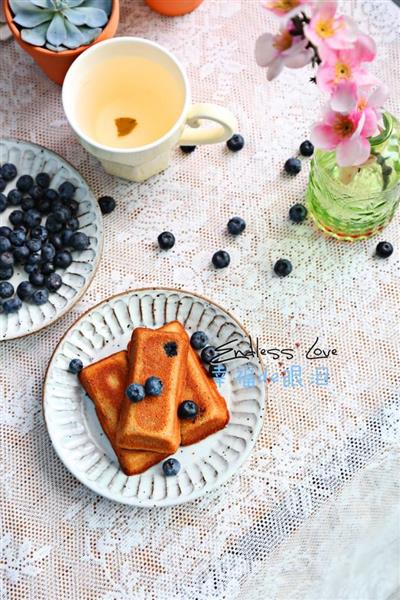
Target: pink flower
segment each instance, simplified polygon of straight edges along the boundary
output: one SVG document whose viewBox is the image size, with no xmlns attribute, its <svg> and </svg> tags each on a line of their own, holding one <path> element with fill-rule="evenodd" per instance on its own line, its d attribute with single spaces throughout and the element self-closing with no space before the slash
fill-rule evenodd
<svg viewBox="0 0 400 600">
<path fill-rule="evenodd" d="M 352 48 L 358 36 L 358 30 L 356 25 L 351 18 L 342 16 L 336 16 L 336 1 L 328 1 L 317 4 L 310 23 L 304 27 L 304 32 L 307 37 L 318 49 L 320 56 L 324 49 L 339 49 Z"/>
<path fill-rule="evenodd" d="M 334 111 L 346 115 L 356 110 L 365 114 L 365 119 L 364 132 L 367 137 L 374 135 L 376 133 L 378 120 L 381 118 L 381 109 L 388 96 L 389 91 L 386 85 L 381 84 L 373 90 L 368 86 L 357 87 L 354 82 L 344 82 L 337 85 L 330 102 L 330 108 Z"/>
<path fill-rule="evenodd" d="M 268 68 L 267 75 L 267 79 L 270 81 L 277 77 L 284 67 L 293 68 L 301 68 L 310 62 L 313 54 L 312 50 L 307 48 L 308 41 L 297 36 L 292 36 L 287 28 L 282 28 L 276 36 L 266 32 L 257 39 L 255 49 L 255 56 L 257 65 Z"/>
<path fill-rule="evenodd" d="M 263 6 L 268 10 L 272 12 L 276 15 L 280 17 L 290 18 L 292 17 L 303 9 L 305 4 L 307 4 L 308 0 L 268 0 L 267 2 L 263 2 Z"/>
<path fill-rule="evenodd" d="M 318 86 L 323 90 L 330 93 L 336 88 L 339 83 L 346 81 L 351 81 L 363 86 L 376 84 L 378 80 L 363 67 L 362 63 L 368 62 L 374 60 L 376 53 L 376 48 L 372 38 L 366 35 L 360 35 L 356 41 L 353 48 L 342 50 L 322 49 L 321 56 L 323 63 L 319 66 L 316 78 Z"/>
</svg>

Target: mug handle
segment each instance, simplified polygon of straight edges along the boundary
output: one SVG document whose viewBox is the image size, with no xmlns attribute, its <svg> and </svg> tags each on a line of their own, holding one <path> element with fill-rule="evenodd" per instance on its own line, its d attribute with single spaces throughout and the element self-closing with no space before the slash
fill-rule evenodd
<svg viewBox="0 0 400 600">
<path fill-rule="evenodd" d="M 193 145 L 210 144 L 223 142 L 231 138 L 237 130 L 237 121 L 234 115 L 228 109 L 209 103 L 199 103 L 193 105 L 189 110 L 187 117 L 187 122 L 178 143 L 181 145 Z M 207 119 L 217 124 L 210 128 L 206 128 L 200 127 L 200 119 Z"/>
</svg>

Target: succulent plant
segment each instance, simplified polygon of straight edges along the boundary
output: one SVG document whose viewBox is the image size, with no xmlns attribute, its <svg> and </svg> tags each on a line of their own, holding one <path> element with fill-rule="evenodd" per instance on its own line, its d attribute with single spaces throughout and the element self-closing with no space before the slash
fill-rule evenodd
<svg viewBox="0 0 400 600">
<path fill-rule="evenodd" d="M 111 10 L 112 0 L 9 0 L 10 7 L 14 14 L 13 20 L 20 28 L 22 40 L 30 44 L 43 47 L 56 52 L 77 48 L 90 43 L 98 37 L 108 20 Z"/>
</svg>

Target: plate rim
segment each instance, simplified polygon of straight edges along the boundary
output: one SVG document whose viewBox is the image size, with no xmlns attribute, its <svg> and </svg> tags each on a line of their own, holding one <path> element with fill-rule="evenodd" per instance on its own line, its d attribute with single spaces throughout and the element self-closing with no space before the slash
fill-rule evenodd
<svg viewBox="0 0 400 600">
<path fill-rule="evenodd" d="M 0 343 L 27 337 L 40 331 L 48 327 L 60 319 L 74 307 L 80 300 L 91 284 L 98 270 L 103 253 L 104 239 L 104 230 L 102 214 L 98 203 L 93 203 L 95 212 L 98 214 L 100 226 L 100 232 L 98 240 L 98 251 L 93 262 L 93 270 L 82 289 L 79 291 L 70 304 L 68 303 L 59 313 L 44 324 L 36 327 L 28 332 L 1 338 Z M 17 138 L 1 137 L 0 142 L 13 142 L 19 144 L 27 144 L 38 148 L 52 154 L 65 163 L 81 177 L 85 183 L 91 195 L 96 199 L 86 179 L 75 166 L 58 153 L 48 148 L 37 143 Z"/>
<path fill-rule="evenodd" d="M 92 481 L 84 481 L 81 476 L 72 471 L 61 456 L 51 436 L 47 420 L 45 404 L 45 397 L 50 367 L 56 354 L 70 331 L 74 327 L 91 312 L 96 310 L 100 306 L 114 300 L 140 292 L 176 292 L 190 295 L 198 298 L 213 305 L 228 315 L 244 332 L 250 338 L 249 332 L 231 312 L 223 307 L 218 303 L 199 293 L 173 287 L 157 286 L 148 286 L 141 288 L 134 288 L 117 293 L 102 300 L 83 312 L 66 330 L 58 342 L 49 359 L 43 382 L 41 400 L 44 423 L 53 448 L 57 456 L 69 473 L 93 493 L 114 502 L 137 508 L 160 508 L 180 505 L 192 502 L 203 496 L 213 493 L 230 479 L 237 475 L 239 469 L 249 457 L 260 435 L 264 423 L 267 398 L 267 386 L 263 385 L 264 395 L 260 410 L 260 416 L 255 427 L 254 443 L 249 445 L 248 449 L 243 452 L 243 457 L 240 463 L 231 474 L 228 470 L 215 487 L 209 490 L 200 489 L 188 498 L 177 498 L 169 500 L 153 501 L 148 500 L 136 501 L 136 497 L 129 499 L 116 498 L 113 494 L 99 492 L 91 486 Z M 257 356 L 261 367 L 265 368 L 261 357 Z"/>
</svg>

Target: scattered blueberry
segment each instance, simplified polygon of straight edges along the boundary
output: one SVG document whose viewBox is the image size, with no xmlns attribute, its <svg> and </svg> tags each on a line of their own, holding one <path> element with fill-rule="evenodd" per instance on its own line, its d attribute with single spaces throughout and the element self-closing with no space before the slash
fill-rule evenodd
<svg viewBox="0 0 400 600">
<path fill-rule="evenodd" d="M 34 185 L 34 181 L 32 177 L 29 175 L 23 175 L 18 178 L 18 179 L 16 183 L 16 186 L 18 190 L 24 193 L 28 192 L 32 187 Z"/>
<path fill-rule="evenodd" d="M 69 230 L 70 230 L 73 232 L 78 230 L 79 228 L 79 220 L 75 217 L 71 217 L 67 220 L 66 224 Z"/>
<path fill-rule="evenodd" d="M 57 191 L 51 188 L 49 188 L 44 191 L 43 197 L 51 203 L 53 203 L 59 200 L 59 195 Z"/>
<path fill-rule="evenodd" d="M 69 371 L 74 374 L 78 374 L 83 368 L 83 364 L 81 360 L 77 358 L 73 359 L 72 359 L 69 364 Z"/>
<path fill-rule="evenodd" d="M 199 350 L 203 348 L 207 345 L 208 341 L 208 336 L 202 331 L 197 331 L 192 334 L 190 341 L 191 345 L 194 349 Z"/>
<path fill-rule="evenodd" d="M 10 282 L 6 281 L 2 281 L 1 283 L 0 281 L 0 298 L 5 299 L 12 297 L 14 294 L 14 288 L 12 284 Z"/>
<path fill-rule="evenodd" d="M 17 175 L 17 169 L 15 165 L 11 163 L 4 163 L 0 170 L 1 177 L 8 182 L 15 178 Z"/>
<path fill-rule="evenodd" d="M 202 349 L 201 356 L 202 361 L 208 364 L 209 363 L 217 356 L 217 352 L 214 346 L 208 346 Z"/>
<path fill-rule="evenodd" d="M 55 272 L 55 267 L 53 262 L 51 261 L 47 261 L 41 264 L 40 272 L 44 275 L 47 276 Z"/>
<path fill-rule="evenodd" d="M 32 284 L 28 281 L 23 281 L 18 285 L 17 289 L 17 293 L 18 297 L 22 300 L 30 300 L 32 297 L 35 290 L 35 289 Z"/>
<path fill-rule="evenodd" d="M 46 220 L 46 226 L 47 230 L 51 233 L 59 233 L 62 229 L 63 228 L 62 224 L 58 221 L 53 213 L 50 213 Z"/>
<path fill-rule="evenodd" d="M 37 238 L 33 238 L 29 240 L 28 240 L 26 244 L 26 245 L 30 251 L 31 252 L 37 252 L 41 250 L 42 244 L 41 240 Z"/>
<path fill-rule="evenodd" d="M 44 285 L 45 277 L 44 275 L 36 270 L 33 270 L 29 275 L 29 281 L 33 286 L 41 288 Z"/>
<path fill-rule="evenodd" d="M 0 226 L 0 236 L 8 238 L 12 231 L 10 227 L 6 226 Z"/>
<path fill-rule="evenodd" d="M 308 140 L 304 140 L 301 144 L 299 149 L 302 156 L 308 157 L 312 156 L 312 155 L 314 151 L 314 145 Z"/>
<path fill-rule="evenodd" d="M 61 250 L 61 252 L 57 252 L 57 253 L 54 258 L 54 266 L 58 269 L 68 269 L 68 268 L 72 262 L 72 258 L 71 253 L 66 250 Z"/>
<path fill-rule="evenodd" d="M 61 245 L 64 246 L 71 246 L 70 240 L 74 232 L 68 229 L 66 229 L 62 231 L 60 235 L 61 237 Z"/>
<path fill-rule="evenodd" d="M 164 350 L 167 356 L 170 358 L 177 356 L 178 352 L 177 346 L 176 342 L 170 341 L 164 344 Z"/>
<path fill-rule="evenodd" d="M 32 296 L 32 302 L 37 305 L 41 305 L 45 304 L 48 300 L 49 296 L 49 291 L 45 288 L 41 288 L 35 290 Z"/>
<path fill-rule="evenodd" d="M 48 237 L 48 233 L 47 229 L 44 226 L 40 225 L 39 226 L 34 228 L 31 232 L 31 236 L 32 238 L 36 238 L 42 241 L 43 243 Z"/>
<path fill-rule="evenodd" d="M 98 199 L 98 201 L 102 214 L 109 214 L 115 209 L 116 205 L 115 199 L 109 196 L 104 196 Z"/>
<path fill-rule="evenodd" d="M 12 266 L 6 267 L 4 267 L 0 266 L 0 281 L 5 281 L 11 279 L 14 273 L 14 270 Z"/>
<path fill-rule="evenodd" d="M 244 146 L 245 142 L 243 136 L 239 134 L 234 134 L 226 143 L 228 149 L 234 152 L 240 151 Z"/>
<path fill-rule="evenodd" d="M 186 154 L 189 154 L 193 152 L 196 148 L 196 146 L 194 145 L 187 145 L 185 146 L 180 146 L 181 151 Z"/>
<path fill-rule="evenodd" d="M 59 222 L 63 224 L 65 224 L 71 216 L 69 209 L 64 206 L 62 206 L 53 212 L 55 219 Z"/>
<path fill-rule="evenodd" d="M 9 215 L 9 221 L 13 224 L 11 225 L 17 226 L 23 224 L 25 215 L 23 211 L 21 210 L 13 210 Z"/>
<path fill-rule="evenodd" d="M 55 257 L 56 251 L 54 246 L 50 243 L 47 243 L 42 246 L 41 251 L 41 259 L 44 261 L 51 261 Z"/>
<path fill-rule="evenodd" d="M 186 400 L 181 403 L 178 408 L 178 415 L 180 419 L 194 419 L 197 415 L 199 411 L 199 409 L 198 405 L 194 402 L 190 400 Z"/>
<path fill-rule="evenodd" d="M 4 179 L 0 177 L 0 192 L 3 192 L 5 189 L 7 184 L 5 180 Z"/>
<path fill-rule="evenodd" d="M 11 251 L 7 251 L 0 254 L 0 268 L 5 268 L 12 267 L 14 264 L 14 256 L 12 252 Z"/>
<path fill-rule="evenodd" d="M 295 158 L 290 158 L 285 162 L 284 167 L 284 169 L 288 174 L 293 175 L 297 175 L 301 170 L 301 162 L 299 159 Z"/>
<path fill-rule="evenodd" d="M 70 239 L 70 244 L 74 249 L 82 251 L 87 249 L 90 245 L 90 241 L 88 236 L 85 233 L 81 232 L 74 232 Z"/>
<path fill-rule="evenodd" d="M 213 254 L 212 261 L 213 265 L 218 269 L 227 267 L 230 263 L 230 256 L 227 251 L 220 250 Z"/>
<path fill-rule="evenodd" d="M 25 223 L 29 229 L 33 229 L 38 226 L 40 225 L 42 217 L 39 211 L 38 211 L 34 209 L 31 209 L 25 212 Z"/>
<path fill-rule="evenodd" d="M 291 262 L 287 259 L 280 259 L 275 263 L 274 267 L 274 271 L 278 276 L 283 277 L 287 276 L 288 275 L 292 272 L 292 266 Z"/>
<path fill-rule="evenodd" d="M 27 261 L 30 255 L 30 251 L 27 245 L 23 245 L 15 248 L 13 252 L 15 262 L 18 264 L 26 264 Z"/>
<path fill-rule="evenodd" d="M 17 189 L 13 189 L 8 192 L 7 199 L 8 204 L 12 206 L 17 206 L 21 204 L 22 197 L 22 193 L 18 190 Z"/>
<path fill-rule="evenodd" d="M 136 403 L 142 401 L 145 397 L 145 390 L 143 386 L 139 384 L 131 383 L 126 389 L 126 395 L 128 399 L 132 402 Z"/>
<path fill-rule="evenodd" d="M 227 368 L 225 364 L 221 363 L 218 363 L 214 364 L 210 364 L 209 367 L 209 374 L 214 378 L 222 378 L 226 374 Z"/>
<path fill-rule="evenodd" d="M 168 477 L 177 475 L 179 473 L 181 466 L 178 460 L 173 458 L 172 458 L 165 460 L 162 466 L 163 471 L 164 475 Z"/>
<path fill-rule="evenodd" d="M 165 231 L 158 235 L 158 241 L 159 247 L 163 250 L 168 250 L 172 248 L 175 244 L 175 236 L 170 232 Z"/>
<path fill-rule="evenodd" d="M 40 271 L 38 265 L 32 264 L 25 264 L 24 269 L 25 272 L 30 275 L 31 273 Z"/>
<path fill-rule="evenodd" d="M 37 174 L 35 180 L 38 186 L 39 186 L 44 189 L 49 187 L 50 183 L 50 178 L 49 174 L 48 174 L 44 172 Z"/>
<path fill-rule="evenodd" d="M 8 237 L 2 236 L 0 236 L 0 253 L 6 252 L 10 250 L 12 246 L 10 241 Z"/>
<path fill-rule="evenodd" d="M 41 256 L 40 252 L 36 252 L 31 254 L 30 255 L 26 261 L 28 265 L 39 265 L 39 264 L 41 261 Z"/>
<path fill-rule="evenodd" d="M 146 395 L 153 396 L 159 396 L 162 392 L 163 388 L 163 384 L 161 380 L 157 377 L 153 376 L 150 376 L 146 381 L 144 386 Z"/>
<path fill-rule="evenodd" d="M 64 200 L 72 199 L 75 193 L 76 188 L 71 182 L 67 181 L 65 181 L 60 185 L 58 189 L 60 197 Z"/>
<path fill-rule="evenodd" d="M 236 236 L 243 232 L 246 227 L 246 224 L 244 220 L 240 217 L 237 216 L 232 218 L 228 221 L 228 225 L 227 225 L 229 233 Z"/>
<path fill-rule="evenodd" d="M 389 242 L 382 241 L 384 242 L 378 242 L 376 249 L 376 255 L 381 258 L 386 258 L 390 257 L 394 250 L 393 245 Z"/>
<path fill-rule="evenodd" d="M 5 195 L 1 193 L 0 194 L 0 213 L 4 211 L 6 209 L 8 202 L 7 204 L 7 199 Z"/>
<path fill-rule="evenodd" d="M 21 201 L 21 208 L 23 211 L 27 211 L 34 208 L 36 204 L 34 199 L 30 196 L 25 196 Z"/>
<path fill-rule="evenodd" d="M 38 201 L 42 198 L 43 193 L 43 189 L 39 186 L 38 185 L 34 185 L 29 191 L 29 195 L 33 200 Z"/>
<path fill-rule="evenodd" d="M 50 237 L 50 241 L 56 250 L 58 250 L 62 249 L 64 245 L 62 237 L 62 234 L 56 233 L 58 234 L 54 234 Z"/>
<path fill-rule="evenodd" d="M 4 313 L 7 314 L 14 313 L 20 310 L 22 304 L 21 300 L 17 297 L 13 297 L 4 301 L 2 305 Z"/>
<path fill-rule="evenodd" d="M 303 204 L 297 203 L 290 208 L 289 213 L 289 217 L 292 222 L 297 224 L 302 222 L 306 219 L 307 215 L 307 209 Z"/>
<path fill-rule="evenodd" d="M 50 292 L 56 292 L 62 285 L 62 280 L 61 276 L 57 273 L 53 272 L 48 275 L 45 279 L 45 285 Z"/>
</svg>

